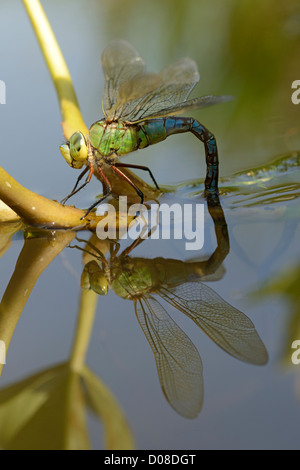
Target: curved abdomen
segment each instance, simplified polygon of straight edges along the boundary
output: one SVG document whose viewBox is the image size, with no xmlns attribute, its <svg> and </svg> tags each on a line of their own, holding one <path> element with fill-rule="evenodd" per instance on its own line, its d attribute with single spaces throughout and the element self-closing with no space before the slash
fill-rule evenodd
<svg viewBox="0 0 300 470">
<path fill-rule="evenodd" d="M 146 145 L 139 145 L 140 148 L 165 140 L 170 135 L 191 131 L 197 138 L 203 142 L 205 150 L 207 170 L 205 182 L 205 192 L 213 194 L 218 191 L 218 168 L 219 164 L 218 159 L 218 154 L 216 142 L 214 135 L 198 121 L 192 118 L 171 117 L 149 120 L 139 124 L 140 132 L 142 131 L 146 139 L 147 143 Z M 146 142 L 144 138 L 143 143 Z"/>
</svg>

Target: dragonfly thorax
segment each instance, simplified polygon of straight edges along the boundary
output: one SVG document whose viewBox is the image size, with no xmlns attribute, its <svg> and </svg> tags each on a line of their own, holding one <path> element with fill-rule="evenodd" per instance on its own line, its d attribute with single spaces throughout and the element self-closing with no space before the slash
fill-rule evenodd
<svg viewBox="0 0 300 470">
<path fill-rule="evenodd" d="M 139 125 L 134 126 L 121 121 L 114 121 L 110 122 L 103 120 L 101 120 L 94 123 L 91 127 L 89 133 L 89 138 L 91 146 L 103 157 L 109 157 L 114 155 L 119 156 L 127 154 L 147 145 L 148 145 L 144 134 Z"/>
</svg>

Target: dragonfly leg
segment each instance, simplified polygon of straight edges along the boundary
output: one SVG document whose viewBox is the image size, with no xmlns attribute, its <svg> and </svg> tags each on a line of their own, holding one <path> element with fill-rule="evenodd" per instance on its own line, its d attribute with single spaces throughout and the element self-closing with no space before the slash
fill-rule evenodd
<svg viewBox="0 0 300 470">
<path fill-rule="evenodd" d="M 143 242 L 147 238 L 140 239 L 142 238 L 138 238 L 134 240 L 133 243 L 122 252 L 122 257 L 128 256 L 130 252 Z M 148 232 L 151 232 L 151 228 L 150 231 Z"/>
<path fill-rule="evenodd" d="M 144 171 L 148 171 L 149 174 L 156 187 L 158 190 L 160 189 L 156 181 L 152 172 L 148 167 L 140 165 L 130 164 L 116 162 L 114 166 L 116 167 L 127 168 L 139 169 Z"/>
<path fill-rule="evenodd" d="M 116 242 L 117 241 L 112 241 L 111 245 L 110 246 L 110 256 L 112 259 L 116 257 L 117 253 L 119 252 L 120 247 L 120 243 Z"/>
<path fill-rule="evenodd" d="M 108 179 L 104 173 L 101 167 L 99 165 L 98 170 L 103 181 L 105 186 L 105 194 L 88 208 L 88 209 L 84 215 L 81 219 L 81 220 L 85 218 L 91 211 L 91 210 L 97 206 L 104 200 L 112 193 L 112 188 L 110 183 Z"/>
<path fill-rule="evenodd" d="M 78 188 L 77 188 L 79 183 L 85 174 L 89 171 L 89 167 L 87 166 L 81 173 L 77 179 L 76 183 L 70 194 L 60 202 L 60 203 L 64 205 L 68 199 L 85 187 L 89 182 L 91 178 L 92 174 L 89 174 L 86 179 L 84 183 Z"/>
<path fill-rule="evenodd" d="M 114 165 L 111 165 L 112 170 L 128 182 L 135 190 L 141 199 L 141 204 L 143 204 L 144 200 L 144 195 L 142 191 L 138 188 L 132 180 L 119 169 Z"/>
<path fill-rule="evenodd" d="M 76 248 L 95 257 L 99 260 L 105 265 L 107 266 L 108 264 L 106 259 L 102 252 L 97 248 L 94 244 L 87 240 L 79 238 L 80 237 L 76 236 L 76 240 L 79 242 L 85 243 L 86 247 L 87 245 L 92 250 L 94 251 L 90 251 L 77 245 L 69 245 L 69 248 Z"/>
</svg>

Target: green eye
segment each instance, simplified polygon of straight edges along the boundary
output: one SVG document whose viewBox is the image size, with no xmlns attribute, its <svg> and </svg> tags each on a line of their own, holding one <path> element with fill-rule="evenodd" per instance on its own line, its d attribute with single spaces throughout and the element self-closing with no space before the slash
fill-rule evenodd
<svg viewBox="0 0 300 470">
<path fill-rule="evenodd" d="M 75 168 L 82 168 L 82 167 L 86 160 L 88 155 L 88 151 L 85 136 L 80 132 L 75 132 L 71 137 L 69 141 L 64 145 L 60 146 L 60 150 L 64 158 L 71 167 Z"/>
<path fill-rule="evenodd" d="M 71 158 L 75 160 L 80 162 L 84 162 L 86 159 L 88 154 L 86 142 L 84 135 L 80 132 L 75 132 L 71 137 L 69 143 L 70 152 Z"/>
<path fill-rule="evenodd" d="M 72 158 L 71 160 L 70 150 L 68 144 L 66 144 L 59 147 L 62 155 L 69 165 L 72 166 Z"/>
</svg>

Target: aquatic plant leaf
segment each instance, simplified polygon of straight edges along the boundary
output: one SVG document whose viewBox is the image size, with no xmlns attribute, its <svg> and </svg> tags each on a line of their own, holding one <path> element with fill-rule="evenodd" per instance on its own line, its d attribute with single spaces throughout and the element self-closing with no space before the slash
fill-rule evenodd
<svg viewBox="0 0 300 470">
<path fill-rule="evenodd" d="M 19 450 L 24 449 L 40 450 L 89 449 L 90 445 L 85 424 L 83 395 L 80 386 L 80 377 L 71 371 L 67 363 L 39 373 L 20 382 L 0 390 L 0 444 L 3 449 Z"/>
<path fill-rule="evenodd" d="M 82 372 L 82 376 L 84 380 L 88 402 L 88 404 L 103 424 L 105 437 L 105 448 L 112 450 L 129 450 L 135 448 L 134 441 L 132 433 L 121 408 L 113 395 L 107 387 L 91 370 L 84 366 Z"/>
</svg>

